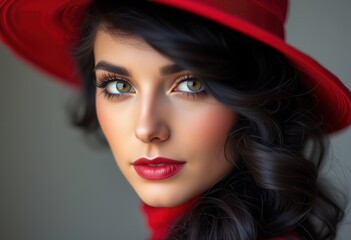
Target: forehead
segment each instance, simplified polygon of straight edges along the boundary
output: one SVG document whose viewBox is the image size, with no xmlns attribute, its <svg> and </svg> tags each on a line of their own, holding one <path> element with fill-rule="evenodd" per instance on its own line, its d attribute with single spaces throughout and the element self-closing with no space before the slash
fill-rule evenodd
<svg viewBox="0 0 351 240">
<path fill-rule="evenodd" d="M 114 33 L 110 33 L 104 30 L 99 30 L 96 34 L 93 48 L 95 61 L 103 60 L 106 61 L 112 61 L 133 60 L 136 64 L 140 60 L 144 60 L 148 59 L 148 62 L 154 61 L 166 63 L 173 63 L 173 61 L 165 56 L 161 54 L 154 49 L 140 37 L 123 34 Z"/>
<path fill-rule="evenodd" d="M 136 35 L 129 34 L 124 32 L 111 30 L 110 28 L 104 27 L 103 26 L 98 28 L 95 37 L 94 46 L 102 42 L 114 42 L 120 44 L 129 44 L 142 49 L 145 48 L 149 48 L 150 46 L 140 37 Z"/>
</svg>

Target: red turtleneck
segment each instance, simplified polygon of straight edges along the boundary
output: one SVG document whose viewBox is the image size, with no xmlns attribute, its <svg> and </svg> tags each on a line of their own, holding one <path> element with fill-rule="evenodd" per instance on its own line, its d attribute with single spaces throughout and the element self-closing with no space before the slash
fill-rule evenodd
<svg viewBox="0 0 351 240">
<path fill-rule="evenodd" d="M 147 222 L 151 235 L 150 240 L 163 240 L 165 239 L 170 228 L 174 223 L 178 220 L 196 203 L 198 198 L 189 201 L 184 203 L 178 206 L 172 207 L 153 207 L 146 204 L 142 202 L 142 209 L 146 217 Z"/>
<path fill-rule="evenodd" d="M 143 203 L 141 205 L 142 210 L 146 218 L 147 223 L 151 234 L 149 240 L 165 240 L 169 230 L 171 226 L 185 214 L 198 200 L 198 198 L 192 200 L 175 207 L 153 207 Z M 273 238 L 269 240 L 288 240 L 286 239 L 294 240 L 298 240 L 300 239 L 296 233 L 291 233 L 288 238 L 284 237 Z"/>
</svg>

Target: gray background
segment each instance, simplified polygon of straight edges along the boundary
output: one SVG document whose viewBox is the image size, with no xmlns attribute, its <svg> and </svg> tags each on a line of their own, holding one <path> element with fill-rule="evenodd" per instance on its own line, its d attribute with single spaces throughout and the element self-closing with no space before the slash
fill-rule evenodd
<svg viewBox="0 0 351 240">
<path fill-rule="evenodd" d="M 18 59 L 2 45 L 0 45 L 0 74 L 1 78 L 0 97 L 0 195 L 0 239 L 17 240 L 31 240 L 116 239 L 143 239 L 147 234 L 139 208 L 139 199 L 120 174 L 109 150 L 97 148 L 93 141 L 84 141 L 87 137 L 69 125 L 65 109 L 77 93 L 73 90 L 32 69 L 29 65 Z M 314 57 L 343 80 L 346 85 L 351 89 L 351 31 L 350 27 L 351 19 L 351 2 L 347 0 L 332 1 L 328 0 L 299 1 L 295 0 L 291 4 L 289 20 L 287 26 L 287 39 L 291 43 Z M 328 165 L 327 171 L 331 177 L 344 178 L 346 173 L 340 169 L 351 169 L 350 155 L 351 129 L 347 130 L 332 137 L 332 145 L 333 165 L 334 173 Z M 348 239 L 351 234 L 350 212 L 340 232 L 338 239 Z"/>
</svg>

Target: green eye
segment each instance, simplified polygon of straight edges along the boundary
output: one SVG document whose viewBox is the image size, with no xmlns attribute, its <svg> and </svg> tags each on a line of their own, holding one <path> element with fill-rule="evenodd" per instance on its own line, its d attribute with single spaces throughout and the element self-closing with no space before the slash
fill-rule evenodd
<svg viewBox="0 0 351 240">
<path fill-rule="evenodd" d="M 192 81 L 187 81 L 187 86 L 190 90 L 195 91 L 197 91 L 201 89 L 202 87 L 202 83 L 200 81 L 196 80 L 190 80 Z"/>
<path fill-rule="evenodd" d="M 121 92 L 129 92 L 131 88 L 131 85 L 129 83 L 123 82 L 117 82 L 116 85 L 117 90 Z"/>
<path fill-rule="evenodd" d="M 109 93 L 114 94 L 128 93 L 131 92 L 132 88 L 131 84 L 125 81 L 122 81 L 118 80 L 120 81 L 115 81 L 108 84 L 106 88 Z"/>
<path fill-rule="evenodd" d="M 190 80 L 185 80 L 179 83 L 177 89 L 184 92 L 198 92 L 203 90 L 203 85 L 200 80 L 194 79 L 188 79 Z"/>
</svg>

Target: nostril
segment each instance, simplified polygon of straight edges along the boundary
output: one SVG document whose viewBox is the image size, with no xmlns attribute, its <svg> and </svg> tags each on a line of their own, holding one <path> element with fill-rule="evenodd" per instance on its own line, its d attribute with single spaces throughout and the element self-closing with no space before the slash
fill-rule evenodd
<svg viewBox="0 0 351 240">
<path fill-rule="evenodd" d="M 170 133 L 169 128 L 164 124 L 157 124 L 153 126 L 148 126 L 140 127 L 135 130 L 135 137 L 145 143 L 157 143 L 168 140 L 166 139 L 169 139 Z"/>
</svg>

